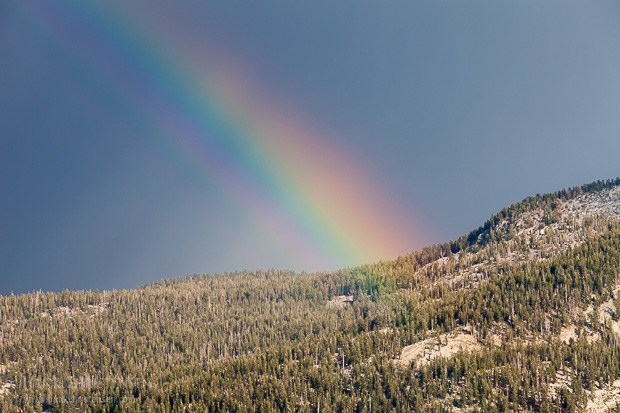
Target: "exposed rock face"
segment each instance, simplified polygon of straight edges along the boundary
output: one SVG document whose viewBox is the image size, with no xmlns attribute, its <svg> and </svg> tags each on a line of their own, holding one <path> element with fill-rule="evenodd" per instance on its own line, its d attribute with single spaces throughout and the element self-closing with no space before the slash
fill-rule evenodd
<svg viewBox="0 0 620 413">
<path fill-rule="evenodd" d="M 604 216 L 611 218 L 620 218 L 620 187 L 613 187 L 615 188 L 606 189 L 596 192 L 584 194 L 576 198 L 565 203 L 562 209 L 563 212 L 572 214 L 582 219 L 587 217 Z"/>
<path fill-rule="evenodd" d="M 352 304 L 354 300 L 354 296 L 352 295 L 340 295 L 342 296 L 337 296 L 328 301 L 327 304 L 328 307 L 337 307 L 335 308 L 342 307 Z"/>
</svg>

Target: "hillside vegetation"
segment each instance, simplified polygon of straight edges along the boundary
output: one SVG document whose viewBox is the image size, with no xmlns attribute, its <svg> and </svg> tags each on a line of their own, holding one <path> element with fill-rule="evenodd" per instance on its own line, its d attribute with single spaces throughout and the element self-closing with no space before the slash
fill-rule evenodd
<svg viewBox="0 0 620 413">
<path fill-rule="evenodd" d="M 620 178 L 532 197 L 502 210 L 479 228 L 455 241 L 429 247 L 395 260 L 327 273 L 295 273 L 275 270 L 214 275 L 196 275 L 161 281 L 134 290 L 38 292 L 16 296 L 0 296 L 0 411 L 113 412 L 117 411 L 190 412 L 217 411 L 541 411 L 607 411 L 619 403 L 620 373 Z"/>
</svg>

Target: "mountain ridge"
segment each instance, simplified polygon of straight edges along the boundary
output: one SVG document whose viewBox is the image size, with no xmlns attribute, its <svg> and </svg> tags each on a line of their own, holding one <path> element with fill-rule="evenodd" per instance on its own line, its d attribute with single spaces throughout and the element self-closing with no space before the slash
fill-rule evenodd
<svg viewBox="0 0 620 413">
<path fill-rule="evenodd" d="M 328 272 L 298 274 L 277 270 L 189 276 L 163 280 L 133 290 L 38 292 L 0 297 L 0 411 L 344 411 L 605 411 L 620 401 L 616 390 L 620 385 L 620 280 L 620 178 L 530 197 L 501 210 L 478 228 L 454 241 L 428 247 L 394 260 Z"/>
</svg>

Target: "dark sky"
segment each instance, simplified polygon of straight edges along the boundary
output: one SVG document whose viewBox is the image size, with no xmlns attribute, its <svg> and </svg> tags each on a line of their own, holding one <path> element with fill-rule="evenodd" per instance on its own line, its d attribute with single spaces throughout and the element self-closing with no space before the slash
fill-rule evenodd
<svg viewBox="0 0 620 413">
<path fill-rule="evenodd" d="M 0 10 L 0 295 L 38 290 L 129 288 L 170 276 L 263 268 L 316 271 L 392 258 L 427 245 L 455 238 L 482 224 L 492 213 L 527 196 L 620 175 L 620 3 L 613 1 L 322 1 L 212 1 L 208 2 L 84 1 L 29 2 L 8 0 Z"/>
</svg>

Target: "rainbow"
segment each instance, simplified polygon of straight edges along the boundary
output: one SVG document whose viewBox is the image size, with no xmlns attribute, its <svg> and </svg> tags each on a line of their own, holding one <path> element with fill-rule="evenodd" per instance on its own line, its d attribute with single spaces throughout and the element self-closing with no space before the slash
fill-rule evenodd
<svg viewBox="0 0 620 413">
<path fill-rule="evenodd" d="M 248 217 L 281 244 L 276 246 L 310 269 L 329 269 L 394 258 L 420 244 L 421 232 L 411 221 L 411 217 L 399 210 L 367 173 L 347 156 L 346 151 L 330 142 L 330 134 L 303 120 L 301 116 L 277 100 L 272 92 L 253 82 L 241 65 L 228 56 L 224 59 L 212 50 L 201 50 L 203 60 L 219 61 L 218 68 L 195 67 L 176 51 L 166 50 L 153 31 L 135 21 L 125 22 L 122 11 L 103 3 L 75 1 L 38 3 L 29 7 L 26 14 L 32 25 L 54 39 L 67 57 L 86 66 L 85 70 L 97 72 L 105 82 L 104 88 L 111 87 L 126 98 L 127 108 L 151 145 L 155 145 L 184 176 L 190 177 L 196 190 L 216 192 L 233 200 L 237 213 Z"/>
</svg>

